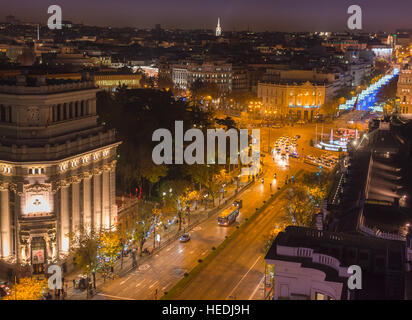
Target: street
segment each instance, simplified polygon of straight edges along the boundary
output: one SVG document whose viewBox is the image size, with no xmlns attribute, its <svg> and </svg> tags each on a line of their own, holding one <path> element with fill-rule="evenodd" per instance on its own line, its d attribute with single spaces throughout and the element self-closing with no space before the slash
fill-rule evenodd
<svg viewBox="0 0 412 320">
<path fill-rule="evenodd" d="M 243 200 L 243 207 L 236 222 L 227 228 L 217 225 L 216 215 L 210 218 L 196 227 L 190 232 L 191 240 L 185 244 L 175 241 L 134 270 L 125 276 L 106 283 L 94 299 L 152 299 L 159 298 L 170 289 L 183 277 L 184 273 L 189 272 L 199 263 L 197 259 L 203 259 L 211 252 L 212 247 L 216 247 L 244 221 L 254 213 L 256 209 L 276 191 L 278 186 L 282 186 L 287 175 L 290 177 L 300 170 L 315 170 L 314 167 L 304 164 L 302 160 L 290 159 L 289 166 L 278 167 L 266 152 L 263 158 L 265 174 L 264 173 L 265 184 L 258 181 L 237 198 Z M 264 237 L 277 222 L 281 214 L 281 204 L 277 199 L 240 235 L 200 273 L 179 298 L 186 299 L 226 299 L 230 296 L 240 299 L 262 299 L 262 293 L 258 288 L 263 277 L 262 250 L 264 242 Z M 314 131 L 313 125 L 309 127 L 280 129 L 271 129 L 271 144 L 278 136 L 299 134 L 303 137 L 299 140 L 299 153 L 303 147 L 305 153 L 322 152 L 308 145 Z M 265 144 L 269 138 L 268 128 L 262 128 L 261 133 L 261 148 L 266 151 Z M 273 174 L 277 172 L 277 181 L 273 182 Z M 269 182 L 273 183 L 271 189 Z"/>
</svg>

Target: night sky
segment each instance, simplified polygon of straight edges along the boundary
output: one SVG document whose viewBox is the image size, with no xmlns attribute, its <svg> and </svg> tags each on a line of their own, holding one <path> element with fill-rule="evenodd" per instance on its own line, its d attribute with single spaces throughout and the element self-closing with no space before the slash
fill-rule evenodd
<svg viewBox="0 0 412 320">
<path fill-rule="evenodd" d="M 363 10 L 363 27 L 365 31 L 392 31 L 398 28 L 412 28 L 412 0 L 406 0 L 200 0 L 64 0 L 55 1 L 49 0 L 37 0 L 33 1 L 21 0 L 0 0 L 1 15 L 0 20 L 4 20 L 6 15 L 11 14 L 24 21 L 47 23 L 47 7 L 53 3 L 62 6 L 63 20 L 70 20 L 76 23 L 81 22 L 88 25 L 115 26 L 115 27 L 128 26 L 142 28 L 150 28 L 159 23 L 164 27 L 191 29 L 197 28 L 206 29 L 214 29 L 217 21 L 220 16 L 223 30 L 245 30 L 262 31 L 266 30 L 289 31 L 333 31 L 346 30 L 348 17 L 347 8 L 354 3 L 361 6 Z"/>
</svg>

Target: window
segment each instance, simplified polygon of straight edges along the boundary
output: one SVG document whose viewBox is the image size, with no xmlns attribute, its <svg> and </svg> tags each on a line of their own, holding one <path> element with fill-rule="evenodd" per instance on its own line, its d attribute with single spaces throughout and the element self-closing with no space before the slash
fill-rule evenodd
<svg viewBox="0 0 412 320">
<path fill-rule="evenodd" d="M 315 296 L 315 300 L 325 300 L 325 295 L 321 293 L 317 292 L 316 292 Z"/>
<path fill-rule="evenodd" d="M 67 170 L 68 168 L 68 164 L 67 163 L 64 163 L 60 164 L 60 170 L 63 171 Z"/>
<path fill-rule="evenodd" d="M 28 171 L 29 175 L 41 175 L 45 174 L 45 168 L 41 167 L 35 167 L 33 168 L 29 168 Z"/>
</svg>

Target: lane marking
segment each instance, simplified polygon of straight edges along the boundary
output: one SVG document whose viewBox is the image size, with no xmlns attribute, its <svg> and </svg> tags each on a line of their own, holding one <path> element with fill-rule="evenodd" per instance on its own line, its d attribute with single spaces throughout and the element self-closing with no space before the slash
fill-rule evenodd
<svg viewBox="0 0 412 320">
<path fill-rule="evenodd" d="M 173 284 L 171 283 L 168 284 L 162 288 L 162 292 L 163 291 L 168 287 Z"/>
<path fill-rule="evenodd" d="M 129 277 L 131 276 L 127 277 L 124 281 L 120 282 L 120 285 L 122 285 L 131 278 Z"/>
<path fill-rule="evenodd" d="M 150 287 L 149 285 L 149 289 L 150 289 L 158 283 L 159 283 L 159 281 L 155 281 Z"/>
<path fill-rule="evenodd" d="M 115 299 L 126 300 L 135 300 L 135 299 L 123 297 L 116 296 L 100 293 L 96 294 L 102 296 L 103 296 Z"/>
<path fill-rule="evenodd" d="M 136 287 L 140 286 L 142 283 L 143 282 L 146 280 L 142 280 L 136 284 Z"/>
<path fill-rule="evenodd" d="M 244 275 L 237 284 L 232 290 L 226 298 L 227 300 L 231 295 L 232 297 L 232 293 L 236 290 L 239 285 L 247 275 L 253 268 L 256 265 L 260 258 L 260 256 L 259 256 L 254 263 Z"/>
<path fill-rule="evenodd" d="M 264 280 L 265 276 L 263 276 L 261 280 L 259 282 L 255 289 L 248 299 L 248 300 L 252 300 L 252 299 L 256 293 L 259 288 L 261 284 Z"/>
</svg>

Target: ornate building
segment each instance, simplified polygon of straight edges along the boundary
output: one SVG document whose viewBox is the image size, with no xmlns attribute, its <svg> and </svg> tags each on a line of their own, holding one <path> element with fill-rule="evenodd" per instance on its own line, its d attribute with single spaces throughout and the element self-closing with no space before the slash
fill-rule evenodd
<svg viewBox="0 0 412 320">
<path fill-rule="evenodd" d="M 403 68 L 400 72 L 397 89 L 397 95 L 400 99 L 400 102 L 398 106 L 398 112 L 402 114 L 412 114 L 412 68 L 408 67 Z"/>
<path fill-rule="evenodd" d="M 275 118 L 290 119 L 295 119 L 310 120 L 319 114 L 319 109 L 325 102 L 327 91 L 326 83 L 317 83 L 305 81 L 292 80 L 294 81 L 284 80 L 285 81 L 269 82 L 258 82 L 258 97 L 262 100 L 264 109 L 261 111 L 273 112 Z"/>
<path fill-rule="evenodd" d="M 97 124 L 96 95 L 97 89 L 92 81 L 85 80 L 77 81 L 47 80 L 43 77 L 28 79 L 24 76 L 19 76 L 15 82 L 0 84 L 0 258 L 11 263 L 32 264 L 34 271 L 42 272 L 46 263 L 64 260 L 69 250 L 69 233 L 74 232 L 82 227 L 100 229 L 112 227 L 117 214 L 115 202 L 115 185 L 116 149 L 120 143 L 116 140 L 114 131 L 107 131 Z"/>
</svg>

